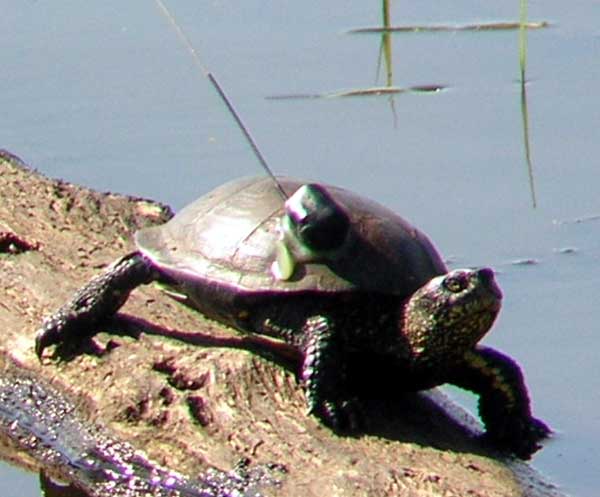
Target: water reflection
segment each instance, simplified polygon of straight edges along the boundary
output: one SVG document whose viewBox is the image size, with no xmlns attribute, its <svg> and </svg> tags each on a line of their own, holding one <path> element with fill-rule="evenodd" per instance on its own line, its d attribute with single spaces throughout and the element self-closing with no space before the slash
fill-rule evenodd
<svg viewBox="0 0 600 497">
<path fill-rule="evenodd" d="M 271 100 L 381 96 L 388 96 L 391 111 L 393 116 L 394 128 L 398 126 L 398 117 L 393 96 L 406 93 L 415 93 L 420 94 L 437 93 L 448 87 L 438 84 L 430 84 L 400 87 L 394 85 L 392 33 L 484 32 L 513 31 L 518 30 L 519 34 L 520 99 L 520 105 L 522 120 L 524 155 L 530 189 L 531 201 L 534 209 L 537 205 L 529 129 L 529 118 L 527 102 L 526 74 L 527 56 L 527 30 L 548 28 L 551 24 L 546 21 L 531 22 L 527 21 L 527 0 L 521 0 L 519 21 L 492 22 L 482 23 L 393 26 L 391 20 L 390 0 L 382 0 L 382 26 L 374 27 L 357 28 L 347 31 L 351 34 L 380 34 L 381 38 L 377 69 L 376 84 L 378 80 L 380 72 L 385 71 L 385 85 L 347 90 L 340 90 L 324 93 L 312 93 L 277 95 L 266 97 Z"/>
<path fill-rule="evenodd" d="M 377 69 L 376 81 L 378 80 L 381 69 L 385 67 L 385 86 L 389 88 L 393 88 L 393 69 L 392 46 L 392 38 L 389 30 L 385 29 L 382 33 Z M 389 0 L 383 0 L 382 5 L 383 27 L 387 28 L 391 27 L 391 21 L 390 4 Z M 389 95 L 389 103 L 393 118 L 394 128 L 397 128 L 398 124 L 398 117 L 395 106 L 394 94 Z M 384 64 L 381 63 L 383 59 Z"/>
<path fill-rule="evenodd" d="M 316 98 L 333 98 L 379 96 L 388 96 L 391 110 L 394 118 L 394 127 L 397 127 L 398 120 L 393 96 L 408 93 L 426 94 L 439 92 L 446 87 L 440 84 L 425 84 L 402 87 L 394 86 L 394 79 L 392 41 L 392 34 L 395 30 L 391 24 L 390 0 L 382 0 L 382 26 L 368 31 L 352 30 L 348 33 L 368 32 L 381 34 L 381 40 L 378 55 L 375 86 L 362 88 L 337 90 L 321 93 L 310 93 L 275 95 L 266 97 L 271 100 L 305 99 Z M 378 85 L 379 75 L 382 69 L 385 73 L 385 81 L 383 85 Z"/>
<path fill-rule="evenodd" d="M 535 209 L 537 205 L 535 183 L 531 153 L 529 130 L 529 117 L 527 101 L 526 76 L 527 56 L 527 32 L 528 28 L 527 17 L 527 0 L 521 0 L 520 6 L 519 53 L 520 77 L 520 98 L 522 122 L 525 159 L 528 175 L 532 205 Z"/>
<path fill-rule="evenodd" d="M 474 32 L 485 31 L 496 31 L 519 30 L 522 26 L 520 22 L 494 22 L 490 23 L 458 24 L 422 25 L 397 26 L 385 27 L 374 27 L 358 28 L 347 31 L 354 34 L 369 33 L 380 33 L 385 31 L 393 33 L 414 33 L 425 32 L 423 33 L 470 31 Z M 526 29 L 542 29 L 550 26 L 549 22 L 543 21 L 541 22 L 528 22 L 524 25 Z"/>
</svg>

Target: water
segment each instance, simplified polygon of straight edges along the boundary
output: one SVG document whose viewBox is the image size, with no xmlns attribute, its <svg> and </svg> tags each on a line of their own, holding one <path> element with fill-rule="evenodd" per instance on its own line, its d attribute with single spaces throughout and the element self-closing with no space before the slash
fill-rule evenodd
<svg viewBox="0 0 600 497">
<path fill-rule="evenodd" d="M 335 183 L 379 200 L 422 227 L 454 265 L 494 265 L 506 297 L 502 316 L 486 342 L 512 354 L 524 367 L 537 415 L 549 422 L 559 434 L 534 460 L 534 465 L 575 495 L 595 496 L 600 465 L 593 454 L 600 441 L 598 350 L 599 221 L 572 222 L 600 212 L 597 192 L 600 108 L 595 89 L 600 81 L 598 5 L 591 2 L 529 2 L 530 19 L 552 21 L 552 28 L 529 33 L 528 96 L 531 142 L 538 208 L 532 209 L 523 148 L 518 77 L 518 32 L 407 34 L 393 36 L 393 67 L 395 85 L 446 84 L 450 89 L 435 95 L 402 95 L 395 98 L 395 118 L 388 97 L 293 100 L 268 100 L 267 96 L 370 87 L 375 84 L 380 36 L 346 34 L 347 29 L 380 25 L 380 7 L 374 3 L 330 1 L 325 4 L 247 1 L 233 6 L 223 2 L 173 2 L 173 10 L 209 67 L 216 73 L 277 172 Z M 223 106 L 150 1 L 84 3 L 63 0 L 54 2 L 5 2 L 0 23 L 2 63 L 0 144 L 47 174 L 96 188 L 151 197 L 179 208 L 216 185 L 237 176 L 260 174 L 255 160 Z M 518 19 L 518 2 L 487 5 L 465 0 L 446 5 L 403 2 L 393 5 L 392 24 L 451 23 Z M 514 264 L 527 259 L 536 264 Z"/>
<path fill-rule="evenodd" d="M 34 475 L 14 466 L 10 465 L 0 460 L 0 487 L 3 497 L 27 497 L 40 495 L 40 484 L 37 475 Z"/>
</svg>

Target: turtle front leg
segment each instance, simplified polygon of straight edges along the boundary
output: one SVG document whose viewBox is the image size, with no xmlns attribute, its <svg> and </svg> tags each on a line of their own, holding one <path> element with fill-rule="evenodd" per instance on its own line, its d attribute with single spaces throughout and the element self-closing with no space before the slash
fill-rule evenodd
<svg viewBox="0 0 600 497">
<path fill-rule="evenodd" d="M 340 337 L 335 335 L 335 330 L 330 318 L 322 316 L 315 316 L 308 319 L 304 325 L 303 332 L 305 339 L 304 348 L 304 357 L 301 370 L 301 378 L 304 385 L 309 414 L 314 414 L 330 427 L 337 431 L 355 431 L 360 424 L 358 409 L 356 401 L 347 395 L 346 374 L 346 368 L 341 351 Z"/>
<path fill-rule="evenodd" d="M 480 395 L 479 404 L 480 415 L 486 428 L 486 435 L 498 448 L 511 451 L 520 458 L 529 459 L 533 453 L 541 448 L 540 441 L 549 436 L 551 430 L 544 422 L 532 416 L 529 398 L 521 369 L 511 358 L 493 349 L 486 347 L 479 347 L 466 353 L 464 364 L 455 371 L 452 379 L 448 382 L 472 391 Z"/>
<path fill-rule="evenodd" d="M 139 252 L 133 252 L 116 261 L 107 269 L 105 273 L 95 277 L 79 290 L 75 294 L 70 301 L 65 304 L 53 314 L 45 318 L 41 328 L 37 331 L 35 339 L 35 353 L 40 359 L 45 348 L 53 344 L 63 343 L 79 334 L 89 334 L 100 321 L 115 314 L 124 303 L 133 289 L 140 285 L 149 283 L 157 277 L 156 273 L 149 261 Z"/>
</svg>

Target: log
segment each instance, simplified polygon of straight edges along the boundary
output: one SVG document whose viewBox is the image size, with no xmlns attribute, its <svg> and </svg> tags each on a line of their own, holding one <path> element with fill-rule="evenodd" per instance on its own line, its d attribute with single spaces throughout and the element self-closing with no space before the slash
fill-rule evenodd
<svg viewBox="0 0 600 497">
<path fill-rule="evenodd" d="M 0 281 L 3 291 L 0 303 L 0 355 L 5 374 L 27 374 L 53 385 L 80 406 L 80 415 L 90 423 L 102 425 L 115 437 L 143 451 L 150 459 L 187 475 L 195 475 L 209 467 L 230 468 L 243 457 L 255 463 L 277 462 L 289 469 L 283 485 L 276 492 L 278 496 L 397 496 L 557 497 L 564 495 L 525 463 L 500 456 L 482 444 L 476 436 L 476 422 L 436 391 L 366 404 L 369 432 L 357 437 L 340 437 L 306 414 L 303 393 L 297 381 L 292 358 L 277 358 L 261 341 L 242 335 L 181 306 L 150 285 L 136 290 L 117 317 L 107 322 L 97 335 L 62 354 L 60 359 L 37 360 L 33 347 L 34 335 L 44 316 L 61 306 L 82 284 L 120 256 L 132 250 L 132 233 L 141 227 L 166 221 L 172 214 L 169 208 L 148 200 L 95 191 L 41 175 L 6 151 L 0 152 Z M 37 465 L 26 452 L 11 452 L 11 460 L 30 468 Z"/>
</svg>

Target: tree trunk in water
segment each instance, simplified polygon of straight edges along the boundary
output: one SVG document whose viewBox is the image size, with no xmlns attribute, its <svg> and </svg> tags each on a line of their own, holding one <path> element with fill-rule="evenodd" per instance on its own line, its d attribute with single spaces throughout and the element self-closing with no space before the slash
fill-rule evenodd
<svg viewBox="0 0 600 497">
<path fill-rule="evenodd" d="M 474 421 L 440 394 L 405 396 L 401 401 L 372 403 L 365 406 L 371 432 L 359 437 L 339 437 L 305 413 L 304 397 L 293 370 L 270 358 L 258 340 L 241 335 L 179 305 L 152 286 L 136 289 L 119 315 L 60 362 L 46 358 L 41 365 L 33 350 L 34 335 L 44 317 L 65 302 L 76 289 L 118 257 L 132 251 L 132 232 L 143 226 L 164 222 L 172 215 L 168 208 L 147 200 L 97 192 L 61 181 L 50 180 L 30 170 L 15 157 L 3 151 L 0 157 L 0 277 L 3 293 L 0 302 L 0 353 L 5 375 L 29 374 L 65 393 L 77 406 L 82 419 L 105 427 L 115 437 L 132 444 L 156 462 L 193 477 L 210 466 L 229 469 L 244 457 L 255 463 L 279 462 L 289 469 L 283 485 L 270 493 L 283 496 L 502 496 L 560 497 L 561 492 L 543 481 L 527 464 L 505 460 L 484 448 L 473 436 Z M 3 455 L 29 468 L 37 465 L 26 452 L 12 448 Z"/>
</svg>

